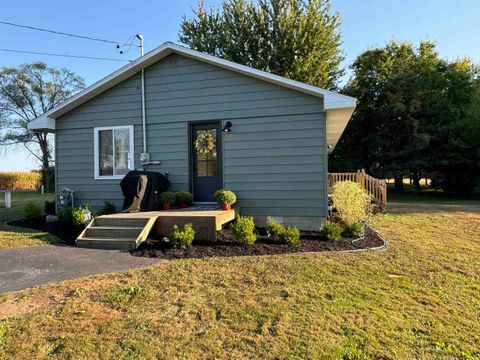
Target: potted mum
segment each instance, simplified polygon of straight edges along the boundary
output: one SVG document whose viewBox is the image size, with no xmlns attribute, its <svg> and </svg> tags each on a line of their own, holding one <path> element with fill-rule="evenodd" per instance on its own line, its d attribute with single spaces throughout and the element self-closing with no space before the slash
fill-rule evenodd
<svg viewBox="0 0 480 360">
<path fill-rule="evenodd" d="M 172 209 L 172 205 L 175 204 L 176 198 L 175 199 L 175 195 L 173 192 L 167 191 L 168 192 L 164 192 L 159 195 L 159 201 L 162 205 L 162 209 L 164 210 L 168 210 Z"/>
<path fill-rule="evenodd" d="M 186 191 L 180 191 L 175 193 L 175 198 L 179 208 L 188 208 L 191 204 L 193 201 L 193 196 L 190 192 Z"/>
<path fill-rule="evenodd" d="M 231 209 L 231 205 L 235 203 L 236 201 L 236 195 L 231 191 L 227 189 L 219 189 L 214 193 L 214 197 L 219 205 L 221 205 L 222 209 L 225 210 L 229 210 Z"/>
</svg>

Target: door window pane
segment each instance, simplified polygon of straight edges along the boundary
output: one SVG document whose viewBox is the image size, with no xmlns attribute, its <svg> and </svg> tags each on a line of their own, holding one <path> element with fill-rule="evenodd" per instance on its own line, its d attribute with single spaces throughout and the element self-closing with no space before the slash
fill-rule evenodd
<svg viewBox="0 0 480 360">
<path fill-rule="evenodd" d="M 207 176 L 207 169 L 206 162 L 202 161 L 198 161 L 197 164 L 197 176 L 199 177 L 203 177 Z"/>
<path fill-rule="evenodd" d="M 217 164 L 216 160 L 212 160 L 214 161 L 208 161 L 207 164 L 207 176 L 217 176 Z"/>
<path fill-rule="evenodd" d="M 99 170 L 99 174 L 104 176 L 109 175 L 113 175 L 113 139 L 112 141 L 113 134 L 112 130 L 104 130 L 99 132 L 99 165 L 100 169 Z"/>
</svg>

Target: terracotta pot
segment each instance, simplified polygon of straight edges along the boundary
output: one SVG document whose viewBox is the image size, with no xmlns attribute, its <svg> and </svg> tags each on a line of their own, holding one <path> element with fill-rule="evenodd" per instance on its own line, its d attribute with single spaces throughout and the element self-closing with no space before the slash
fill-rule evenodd
<svg viewBox="0 0 480 360">
<path fill-rule="evenodd" d="M 162 209 L 165 210 L 170 210 L 172 209 L 172 205 L 169 203 L 162 203 Z"/>
<path fill-rule="evenodd" d="M 189 206 L 189 204 L 185 203 L 179 203 L 179 208 L 188 208 Z"/>
<path fill-rule="evenodd" d="M 221 204 L 222 210 L 231 210 L 231 204 Z"/>
</svg>

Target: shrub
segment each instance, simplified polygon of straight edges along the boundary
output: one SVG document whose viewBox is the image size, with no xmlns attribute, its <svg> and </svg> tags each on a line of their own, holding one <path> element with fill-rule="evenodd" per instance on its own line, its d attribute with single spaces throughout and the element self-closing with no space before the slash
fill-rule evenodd
<svg viewBox="0 0 480 360">
<path fill-rule="evenodd" d="M 185 248 L 190 246 L 194 240 L 195 234 L 192 224 L 185 224 L 182 231 L 181 231 L 177 225 L 173 225 L 170 235 L 170 240 L 173 247 L 178 247 Z"/>
<path fill-rule="evenodd" d="M 44 208 L 44 210 L 47 215 L 55 215 L 56 211 L 55 206 L 55 201 L 45 201 Z"/>
<path fill-rule="evenodd" d="M 173 205 L 175 203 L 176 199 L 175 195 L 173 192 L 167 191 L 168 192 L 164 192 L 159 195 L 159 202 L 162 204 L 166 203 L 169 204 Z"/>
<path fill-rule="evenodd" d="M 175 197 L 176 201 L 178 204 L 183 203 L 189 205 L 193 202 L 193 196 L 190 192 L 186 191 L 180 191 L 175 193 Z"/>
<path fill-rule="evenodd" d="M 103 205 L 102 209 L 100 210 L 100 214 L 102 215 L 115 214 L 116 212 L 116 207 L 114 203 L 107 200 L 106 200 Z"/>
<path fill-rule="evenodd" d="M 227 189 L 219 189 L 214 193 L 214 197 L 219 204 L 234 204 L 236 201 L 236 195 L 231 191 Z"/>
<path fill-rule="evenodd" d="M 332 199 L 334 208 L 336 209 L 341 220 L 346 224 L 363 222 L 367 220 L 371 212 L 370 208 L 372 199 L 370 195 L 360 187 L 360 185 L 354 182 L 348 181 L 343 181 L 335 184 L 333 188 Z"/>
<path fill-rule="evenodd" d="M 344 224 L 343 225 L 343 235 L 348 237 L 357 238 L 361 237 L 363 233 L 363 225 L 360 223 L 346 223 Z"/>
<path fill-rule="evenodd" d="M 73 221 L 73 217 L 72 212 L 73 214 L 73 209 L 69 207 L 65 207 L 59 211 L 57 215 L 59 219 L 60 222 L 66 225 L 72 225 Z"/>
<path fill-rule="evenodd" d="M 267 223 L 265 227 L 265 228 L 272 236 L 277 237 L 283 232 L 285 231 L 285 230 L 284 226 L 279 223 L 272 218 L 270 217 L 268 217 Z"/>
<path fill-rule="evenodd" d="M 85 219 L 84 214 L 86 209 L 87 210 L 91 211 L 89 205 L 85 205 L 85 207 L 80 206 L 80 207 L 72 209 L 72 225 L 76 227 L 80 227 L 84 225 L 85 223 Z M 92 212 L 91 216 L 92 220 L 94 218 L 94 214 Z"/>
<path fill-rule="evenodd" d="M 0 190 L 37 190 L 40 186 L 41 178 L 41 174 L 37 172 L 0 172 Z"/>
<path fill-rule="evenodd" d="M 340 224 L 332 223 L 328 223 L 324 225 L 323 225 L 320 230 L 322 235 L 323 236 L 332 241 L 337 241 L 341 239 L 343 228 Z"/>
<path fill-rule="evenodd" d="M 30 219 L 38 218 L 38 217 L 42 216 L 42 212 L 41 207 L 35 204 L 36 203 L 28 202 L 24 208 L 23 207 L 22 213 L 25 218 Z"/>
<path fill-rule="evenodd" d="M 234 223 L 230 224 L 230 228 L 232 232 L 236 243 L 243 245 L 253 245 L 257 239 L 255 233 L 254 234 L 255 226 L 253 217 L 239 216 Z"/>
<path fill-rule="evenodd" d="M 288 226 L 278 235 L 281 242 L 292 245 L 297 244 L 300 242 L 300 232 L 297 228 L 289 226 Z"/>
</svg>

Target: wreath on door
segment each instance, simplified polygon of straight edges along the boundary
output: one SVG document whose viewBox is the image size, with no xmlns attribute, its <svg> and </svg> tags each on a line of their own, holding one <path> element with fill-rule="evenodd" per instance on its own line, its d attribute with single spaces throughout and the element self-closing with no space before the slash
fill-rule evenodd
<svg viewBox="0 0 480 360">
<path fill-rule="evenodd" d="M 215 130 L 199 130 L 197 133 L 197 137 L 194 143 L 197 153 L 205 156 L 214 155 L 216 152 L 216 137 Z"/>
</svg>

